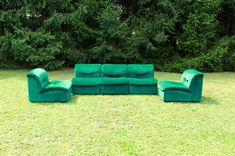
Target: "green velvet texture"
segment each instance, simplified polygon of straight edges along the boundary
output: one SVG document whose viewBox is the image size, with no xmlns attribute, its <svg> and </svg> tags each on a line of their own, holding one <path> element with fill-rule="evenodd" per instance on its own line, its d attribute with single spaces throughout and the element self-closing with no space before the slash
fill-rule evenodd
<svg viewBox="0 0 235 156">
<path fill-rule="evenodd" d="M 158 91 L 161 98 L 166 102 L 198 102 L 193 100 L 190 98 L 192 98 L 192 94 L 187 92 L 176 90 L 167 90 L 163 91 L 159 89 L 159 91 Z"/>
<path fill-rule="evenodd" d="M 129 85 L 129 93 L 132 94 L 158 94 L 158 92 L 157 85 Z"/>
<path fill-rule="evenodd" d="M 100 79 L 100 84 L 103 85 L 124 85 L 122 84 L 127 85 L 129 84 L 128 78 L 123 77 L 117 78 L 112 78 L 104 77 Z"/>
<path fill-rule="evenodd" d="M 123 64 L 103 64 L 102 67 L 102 76 L 100 86 L 101 84 L 101 94 L 129 94 L 128 87 L 129 82 L 127 78 L 127 65 Z"/>
<path fill-rule="evenodd" d="M 40 68 L 35 68 L 37 69 L 32 70 L 27 73 L 27 77 L 31 77 L 34 78 L 34 79 L 37 83 L 37 87 L 36 89 L 40 91 L 44 88 L 42 87 L 45 87 L 49 82 L 48 74 L 44 69 Z"/>
<path fill-rule="evenodd" d="M 154 78 L 154 66 L 151 64 L 129 64 L 128 67 L 128 77 L 131 78 Z"/>
<path fill-rule="evenodd" d="M 52 90 L 66 90 L 64 91 L 68 90 L 66 91 L 70 90 L 71 86 L 71 82 L 66 80 L 55 80 L 50 82 L 39 92 L 41 93 Z"/>
<path fill-rule="evenodd" d="M 127 77 L 127 65 L 123 64 L 103 64 L 102 67 L 102 77 Z"/>
<path fill-rule="evenodd" d="M 128 84 L 124 85 L 126 84 L 121 84 L 119 85 L 101 85 L 101 94 L 128 94 L 129 92 L 129 86 Z"/>
<path fill-rule="evenodd" d="M 75 67 L 74 71 L 75 77 L 84 78 L 99 78 L 101 75 L 101 64 L 76 64 Z"/>
<path fill-rule="evenodd" d="M 172 101 L 176 102 L 179 101 L 183 101 L 200 102 L 202 95 L 203 78 L 204 74 L 196 70 L 192 69 L 188 69 L 182 74 L 181 78 L 181 82 L 164 81 L 160 82 L 158 88 L 160 97 L 165 101 Z"/>
<path fill-rule="evenodd" d="M 161 81 L 160 83 L 159 81 L 159 86 L 158 88 L 164 91 L 165 90 L 181 90 L 187 92 L 191 92 L 189 88 L 190 87 L 188 87 L 182 83 L 181 82 L 167 81 Z"/>
<path fill-rule="evenodd" d="M 72 92 L 75 94 L 100 94 L 98 93 L 104 94 L 126 94 L 131 93 L 138 94 L 157 94 L 157 81 L 154 77 L 154 69 L 153 65 L 149 64 L 132 64 L 128 65 L 122 64 L 102 64 L 104 65 L 96 64 L 76 64 L 74 72 L 75 72 L 75 76 L 72 80 L 73 87 Z M 129 90 L 129 87 L 132 88 L 130 93 Z"/>
<path fill-rule="evenodd" d="M 71 95 L 72 88 L 71 87 L 71 82 L 63 80 L 57 80 L 49 82 L 48 76 L 47 72 L 43 69 L 39 68 L 32 70 L 31 71 L 27 73 L 28 81 L 28 90 L 29 100 L 32 102 L 65 102 L 69 100 Z"/>
<path fill-rule="evenodd" d="M 100 92 L 100 85 L 101 69 L 101 65 L 99 64 L 76 64 L 75 66 L 74 73 L 75 77 L 72 80 L 72 90 L 73 94 L 99 94 Z"/>
<path fill-rule="evenodd" d="M 100 85 L 100 78 L 78 78 L 76 77 L 72 79 L 72 85 L 75 86 L 95 86 Z"/>
<path fill-rule="evenodd" d="M 151 85 L 155 85 L 156 87 L 157 83 L 157 80 L 152 78 L 141 79 L 137 78 L 129 78 L 129 84 L 132 85 L 144 85 L 148 86 Z"/>
<path fill-rule="evenodd" d="M 157 81 L 154 77 L 154 66 L 151 64 L 129 64 L 128 67 L 129 86 L 129 93 L 132 94 L 157 94 L 158 92 L 157 85 Z"/>
<path fill-rule="evenodd" d="M 89 94 L 100 94 L 100 85 L 85 86 L 77 86 L 73 85 L 72 88 L 73 95 L 74 94 L 86 94 L 84 95 Z"/>
<path fill-rule="evenodd" d="M 157 80 L 152 78 L 144 78 L 146 79 L 140 78 L 142 79 L 136 78 L 129 78 L 129 93 L 132 94 L 156 94 L 158 93 L 157 84 Z"/>
</svg>

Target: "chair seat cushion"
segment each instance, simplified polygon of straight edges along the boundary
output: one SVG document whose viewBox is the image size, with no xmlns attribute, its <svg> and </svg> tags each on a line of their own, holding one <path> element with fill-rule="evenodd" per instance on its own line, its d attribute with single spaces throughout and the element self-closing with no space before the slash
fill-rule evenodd
<svg viewBox="0 0 235 156">
<path fill-rule="evenodd" d="M 152 78 L 143 79 L 133 78 L 129 78 L 129 84 L 132 85 L 157 85 L 157 80 Z"/>
<path fill-rule="evenodd" d="M 128 78 L 123 77 L 119 78 L 108 78 L 104 77 L 102 78 L 101 79 L 100 84 L 103 85 L 121 85 L 128 84 L 129 83 Z"/>
<path fill-rule="evenodd" d="M 71 82 L 66 80 L 56 80 L 49 82 L 41 91 L 41 93 L 46 91 L 53 90 L 64 90 L 68 91 L 71 87 Z"/>
<path fill-rule="evenodd" d="M 72 81 L 72 85 L 79 86 L 96 86 L 100 84 L 100 78 L 73 78 Z"/>
<path fill-rule="evenodd" d="M 164 91 L 165 90 L 181 90 L 185 91 L 190 92 L 189 88 L 182 83 L 178 82 L 168 81 L 160 81 L 158 86 L 160 90 Z"/>
</svg>

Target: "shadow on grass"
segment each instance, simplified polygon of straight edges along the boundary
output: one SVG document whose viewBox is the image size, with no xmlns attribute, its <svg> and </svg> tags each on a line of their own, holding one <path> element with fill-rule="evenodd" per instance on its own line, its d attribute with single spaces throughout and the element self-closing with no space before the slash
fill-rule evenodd
<svg viewBox="0 0 235 156">
<path fill-rule="evenodd" d="M 80 96 L 81 96 L 85 97 L 90 98 L 91 95 L 76 95 L 71 95 L 70 101 L 69 99 L 67 102 L 34 102 L 31 104 L 47 105 L 75 105 L 80 104 L 79 100 Z M 201 105 L 199 104 L 212 105 L 216 105 L 220 103 L 214 98 L 210 97 L 204 97 L 203 95 L 201 102 L 167 102 L 165 103 L 180 104 L 197 104 Z M 157 96 L 155 95 L 128 95 L 131 96 L 147 96 L 151 97 L 152 96 Z M 114 97 L 123 96 L 127 96 L 125 95 L 113 95 Z M 100 96 L 98 95 L 92 95 L 93 96 Z M 105 96 L 107 95 L 103 95 L 101 96 Z M 109 95 L 107 96 L 112 96 L 110 95 Z"/>
<path fill-rule="evenodd" d="M 30 102 L 31 104 L 36 105 L 46 105 L 44 106 L 48 105 L 46 106 L 55 105 L 70 105 L 79 104 L 79 102 L 77 102 L 79 98 L 78 96 L 71 96 L 71 98 L 66 102 L 52 102 L 54 101 L 50 102 Z"/>
<path fill-rule="evenodd" d="M 180 102 L 166 102 L 164 103 L 178 104 L 184 104 L 188 105 L 192 104 L 196 104 L 201 105 L 199 104 L 208 105 L 216 105 L 220 103 L 214 98 L 210 97 L 205 97 L 203 96 L 200 102 L 185 102 L 187 101 L 183 102 L 184 101 Z"/>
<path fill-rule="evenodd" d="M 201 103 L 204 104 L 214 105 L 212 104 L 216 105 L 214 104 L 219 104 L 219 103 L 215 98 L 209 97 L 202 97 Z"/>
</svg>

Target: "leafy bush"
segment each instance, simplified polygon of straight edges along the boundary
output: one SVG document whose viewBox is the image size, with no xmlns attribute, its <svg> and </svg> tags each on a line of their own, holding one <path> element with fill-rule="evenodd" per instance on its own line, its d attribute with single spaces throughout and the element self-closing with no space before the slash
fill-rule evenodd
<svg viewBox="0 0 235 156">
<path fill-rule="evenodd" d="M 186 59 L 181 59 L 181 60 L 177 62 L 171 63 L 165 66 L 163 70 L 165 71 L 174 72 L 182 72 L 187 69 L 189 68 L 193 68 L 201 71 L 208 72 L 217 72 L 225 70 L 235 70 L 234 65 L 235 59 L 234 54 L 234 50 L 231 54 L 232 48 L 233 47 L 234 47 L 235 40 L 235 36 L 230 38 L 226 37 L 225 37 L 221 39 L 205 54 L 203 54 L 197 57 Z"/>
<path fill-rule="evenodd" d="M 232 41 L 227 44 L 226 36 L 231 39 L 235 34 L 235 3 L 230 0 L 217 0 L 197 1 L 187 0 L 183 1 L 161 0 L 137 0 L 133 1 L 117 0 L 110 0 L 96 1 L 92 0 L 64 1 L 47 0 L 37 1 L 14 1 L 4 0 L 0 2 L 0 68 L 30 68 L 41 67 L 52 70 L 64 66 L 69 67 L 73 67 L 75 63 L 155 63 L 158 70 L 172 71 L 179 72 L 188 67 L 195 68 L 204 71 L 211 71 L 234 70 L 234 52 L 232 46 Z M 221 42 L 225 42 L 223 47 Z M 176 59 L 180 61 L 175 62 Z"/>
<path fill-rule="evenodd" d="M 13 36 L 13 34 L 8 34 L 8 35 L 1 38 L 2 39 L 1 48 L 0 55 L 1 53 L 0 59 L 7 64 L 10 56 L 15 61 L 21 64 L 24 64 L 28 66 L 33 68 L 36 67 L 43 67 L 47 69 L 55 69 L 62 66 L 64 62 L 65 61 L 61 60 L 60 61 L 55 58 L 60 55 L 61 55 L 61 51 L 62 45 L 58 42 L 54 42 L 55 39 L 56 38 L 48 33 L 44 33 L 43 31 L 32 32 L 31 30 L 25 29 L 16 29 Z"/>
</svg>

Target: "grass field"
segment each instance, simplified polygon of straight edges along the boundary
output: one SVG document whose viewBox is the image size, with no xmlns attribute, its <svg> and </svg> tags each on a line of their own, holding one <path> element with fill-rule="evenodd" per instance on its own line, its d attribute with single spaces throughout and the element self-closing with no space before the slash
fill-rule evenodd
<svg viewBox="0 0 235 156">
<path fill-rule="evenodd" d="M 142 155 L 173 155 L 198 155 L 203 156 L 226 155 L 230 156 L 235 154 L 235 73 L 207 73 L 204 79 L 203 98 L 201 103 L 164 103 L 159 96 L 153 95 L 120 95 L 116 96 L 100 95 L 73 95 L 68 103 L 32 104 L 28 101 L 27 92 L 27 87 L 26 70 L 0 70 L 0 156 L 49 155 L 49 156 L 68 155 Z M 73 69 L 65 69 L 65 70 L 49 72 L 50 79 L 71 79 L 73 76 Z M 180 74 L 157 72 L 154 75 L 160 80 L 180 80 Z"/>
</svg>

